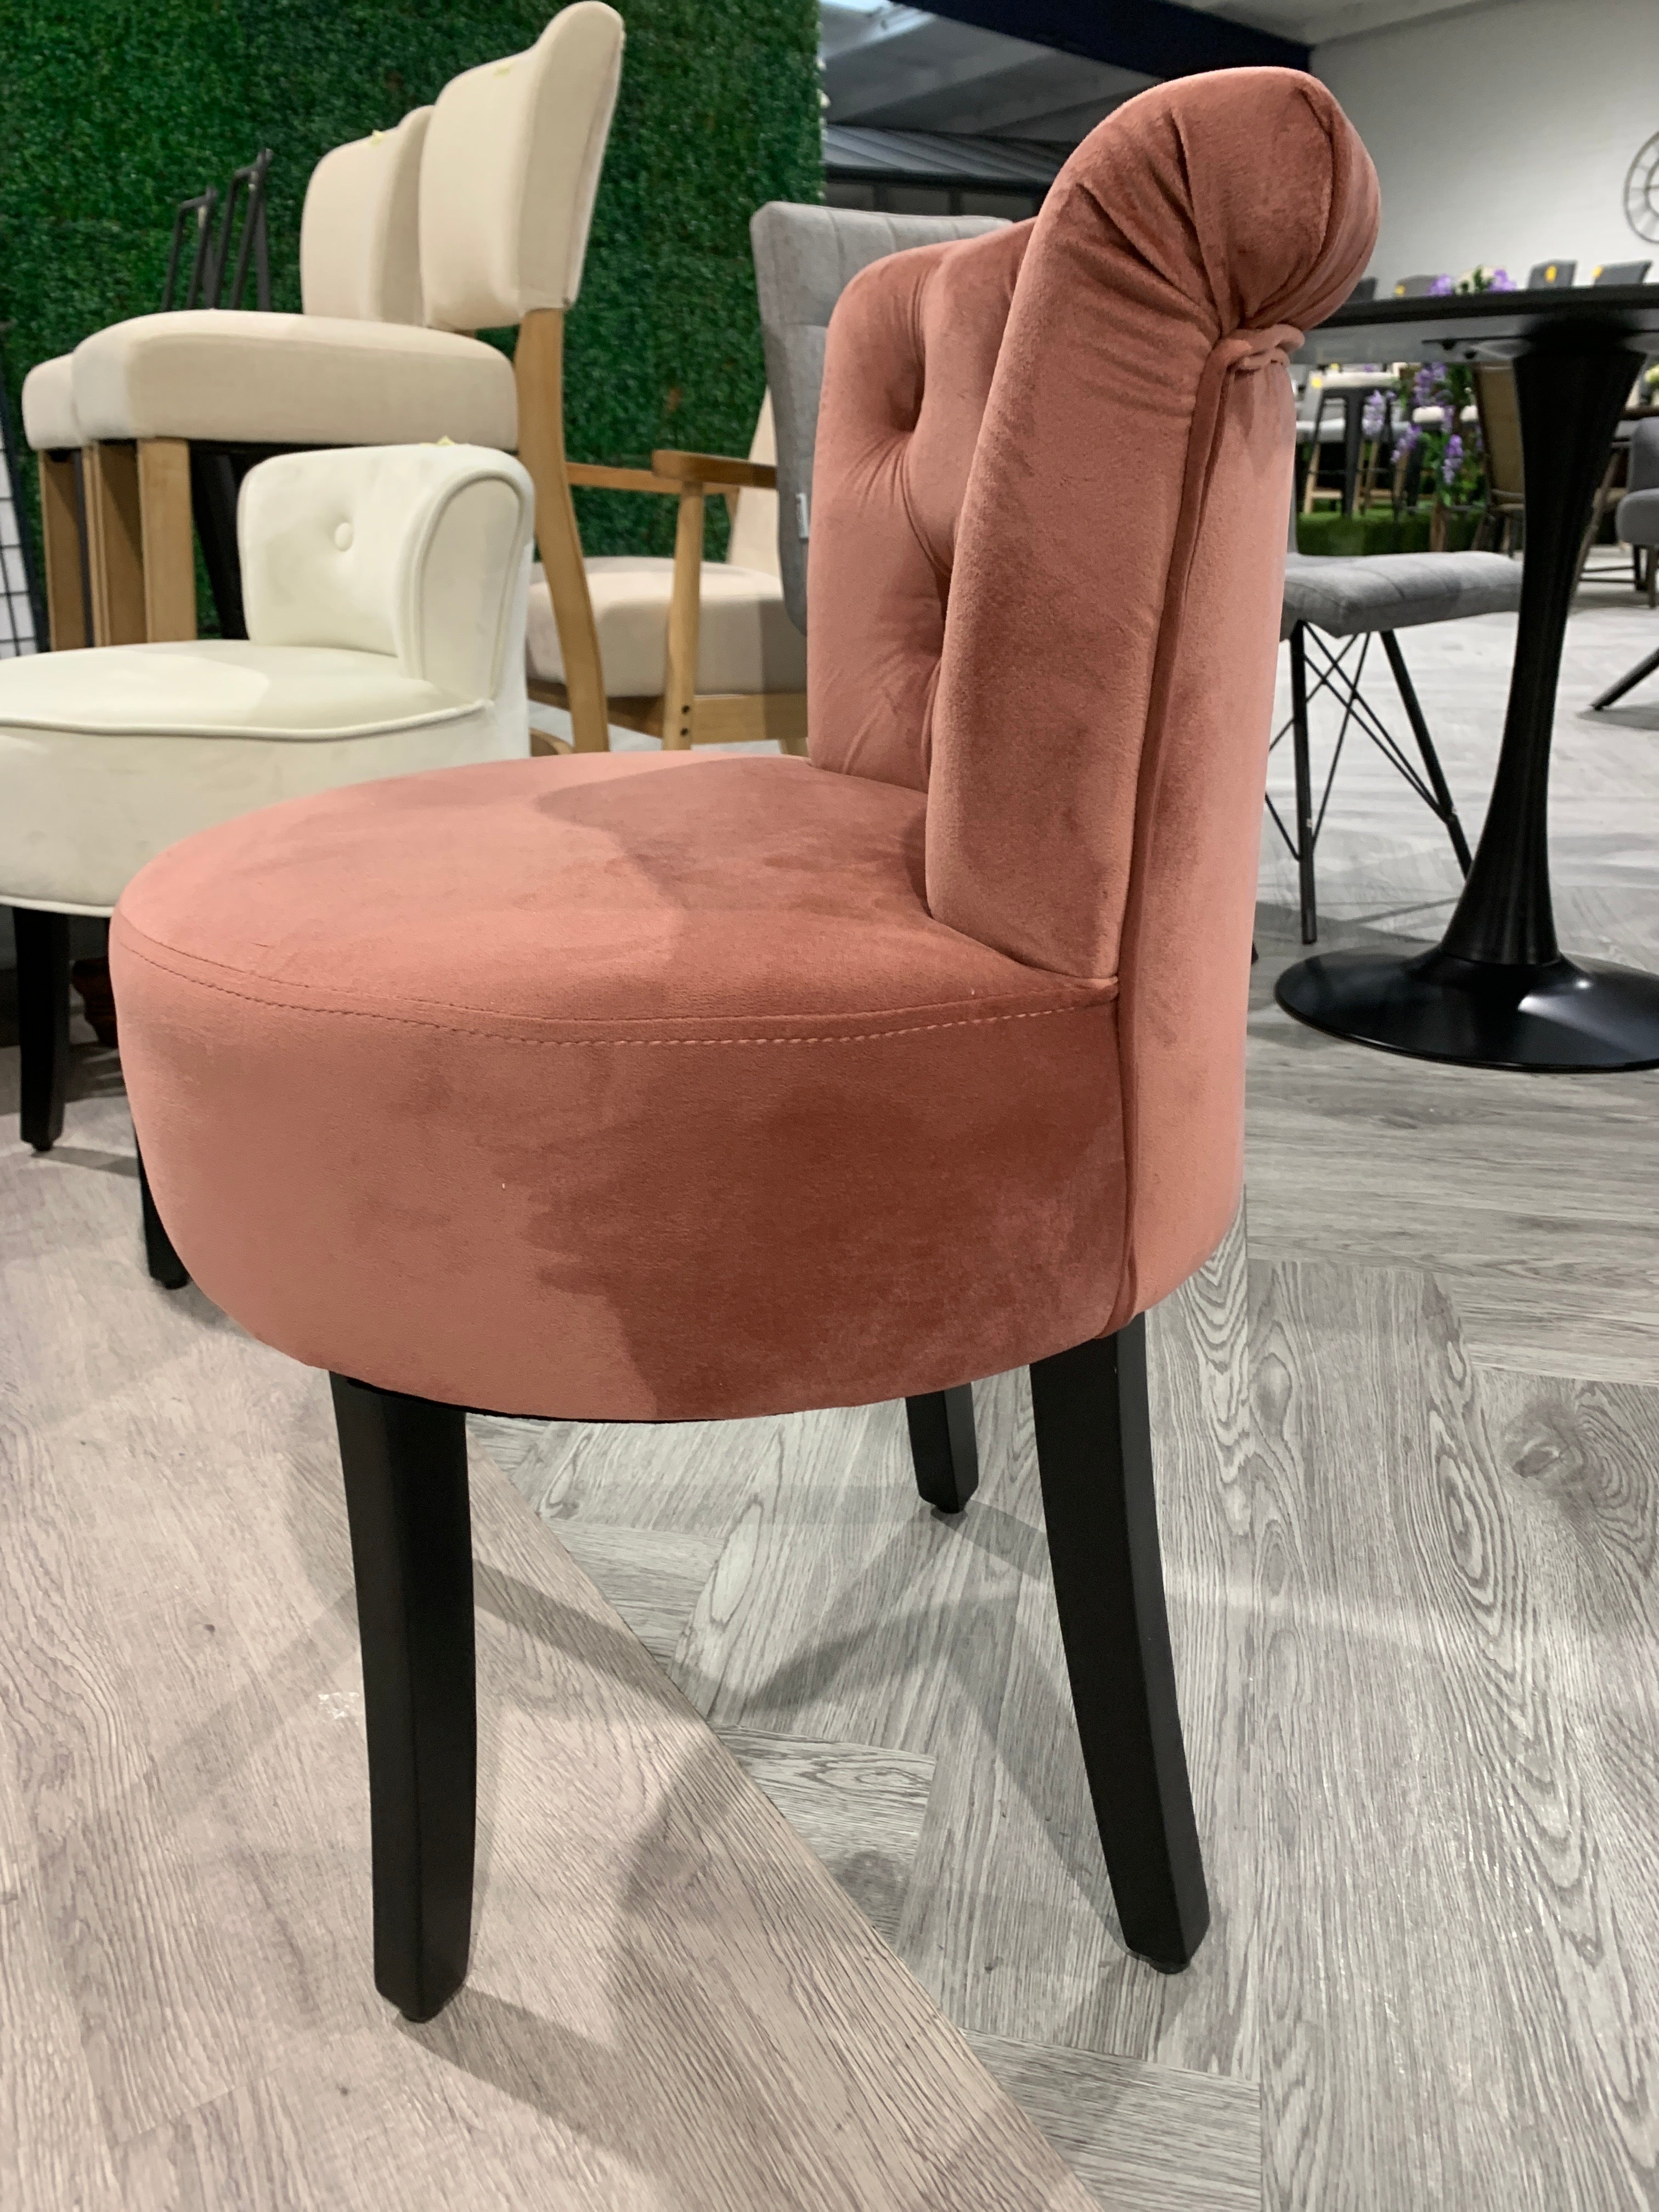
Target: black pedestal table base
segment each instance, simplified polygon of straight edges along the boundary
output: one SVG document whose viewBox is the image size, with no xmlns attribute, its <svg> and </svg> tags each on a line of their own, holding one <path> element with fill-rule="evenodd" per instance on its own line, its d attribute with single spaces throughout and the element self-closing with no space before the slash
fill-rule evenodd
<svg viewBox="0 0 1659 2212">
<path fill-rule="evenodd" d="M 1659 1066 L 1659 976 L 1564 956 L 1555 933 L 1547 845 L 1549 757 L 1562 645 L 1592 501 L 1632 379 L 1659 321 L 1659 289 L 1632 288 L 1562 294 L 1488 295 L 1340 311 L 1310 347 L 1321 358 L 1388 358 L 1404 339 L 1463 359 L 1491 349 L 1513 356 L 1527 477 L 1528 538 L 1516 651 L 1502 748 L 1480 841 L 1444 939 L 1437 947 L 1326 954 L 1300 962 L 1280 975 L 1276 997 L 1289 1013 L 1322 1030 L 1401 1054 L 1474 1066 L 1541 1072 L 1606 1071 Z"/>
<path fill-rule="evenodd" d="M 1340 951 L 1304 960 L 1281 976 L 1275 995 L 1285 1010 L 1309 1025 L 1365 1045 L 1421 1058 L 1532 1073 L 1607 1072 L 1659 1066 L 1659 976 L 1606 963 L 1558 958 L 1547 963 L 1507 964 L 1461 959 L 1435 945 L 1413 957 L 1375 951 Z"/>
</svg>

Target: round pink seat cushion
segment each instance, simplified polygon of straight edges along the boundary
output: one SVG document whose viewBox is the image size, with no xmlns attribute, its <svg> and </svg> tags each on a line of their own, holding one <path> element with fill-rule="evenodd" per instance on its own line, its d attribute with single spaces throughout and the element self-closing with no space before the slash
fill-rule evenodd
<svg viewBox="0 0 1659 2212">
<path fill-rule="evenodd" d="M 933 920 L 923 900 L 924 794 L 777 758 L 597 755 L 486 765 L 353 787 L 253 813 L 173 846 L 132 880 L 111 931 L 125 1070 L 145 1165 L 167 1229 L 200 1287 L 255 1335 L 306 1362 L 395 1390 L 506 1413 L 613 1419 L 719 1418 L 885 1399 L 949 1386 L 1064 1349 L 1104 1328 L 1118 1291 L 1125 1239 L 1114 984 L 1037 971 Z"/>
</svg>

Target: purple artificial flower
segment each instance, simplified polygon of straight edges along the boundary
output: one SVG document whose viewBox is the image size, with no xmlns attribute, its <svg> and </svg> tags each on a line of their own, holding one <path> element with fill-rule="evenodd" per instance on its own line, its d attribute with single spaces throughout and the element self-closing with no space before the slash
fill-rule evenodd
<svg viewBox="0 0 1659 2212">
<path fill-rule="evenodd" d="M 1488 289 L 1494 291 L 1511 291 L 1518 289 L 1516 282 L 1504 269 L 1499 267 L 1493 270 Z"/>
<path fill-rule="evenodd" d="M 1387 396 L 1382 391 L 1375 391 L 1367 396 L 1362 413 L 1362 434 L 1366 439 L 1374 440 L 1381 436 L 1387 415 Z"/>
<path fill-rule="evenodd" d="M 1450 275 L 1440 275 L 1436 277 L 1431 288 L 1431 295 L 1437 297 L 1450 295 L 1454 289 L 1454 282 Z"/>
<path fill-rule="evenodd" d="M 1460 434 L 1454 432 L 1448 441 L 1441 468 L 1442 483 L 1449 488 L 1453 484 L 1461 469 L 1464 454 L 1463 441 Z"/>
<path fill-rule="evenodd" d="M 1407 423 L 1399 432 L 1394 443 L 1394 453 L 1396 460 L 1408 457 L 1420 441 L 1421 433 L 1416 423 Z"/>
<path fill-rule="evenodd" d="M 1439 371 L 1435 366 L 1426 365 L 1419 368 L 1413 380 L 1413 393 L 1414 405 L 1423 407 L 1431 404 L 1438 385 Z"/>
</svg>

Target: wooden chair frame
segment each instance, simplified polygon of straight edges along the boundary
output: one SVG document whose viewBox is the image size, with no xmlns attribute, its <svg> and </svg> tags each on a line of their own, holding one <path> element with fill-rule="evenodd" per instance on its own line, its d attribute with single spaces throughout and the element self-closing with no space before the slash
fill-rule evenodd
<svg viewBox="0 0 1659 2212">
<path fill-rule="evenodd" d="M 82 477 L 93 641 L 98 646 L 191 640 L 197 636 L 196 577 L 189 441 L 170 438 L 90 444 L 82 450 Z M 55 553 L 48 538 L 47 562 L 49 579 L 69 556 Z M 42 456 L 43 513 L 48 458 Z M 54 502 L 60 515 L 68 513 L 61 496 Z M 53 600 L 53 634 L 57 644 L 57 601 Z"/>
<path fill-rule="evenodd" d="M 93 643 L 90 577 L 83 524 L 83 455 L 79 448 L 39 452 L 38 466 L 49 643 L 52 650 L 82 649 Z"/>
<path fill-rule="evenodd" d="M 535 483 L 538 542 L 559 635 L 565 682 L 530 679 L 528 693 L 538 703 L 567 709 L 573 721 L 573 744 L 534 732 L 532 748 L 538 752 L 607 750 L 610 722 L 659 738 L 665 750 L 687 750 L 694 744 L 775 740 L 787 753 L 805 753 L 806 701 L 805 693 L 697 693 L 704 507 L 711 489 L 732 501 L 742 488 L 775 489 L 775 468 L 744 459 L 667 449 L 655 451 L 648 470 L 568 462 L 562 432 L 562 314 L 557 310 L 536 310 L 526 317 L 514 359 L 519 395 L 520 455 Z M 573 486 L 674 497 L 678 502 L 664 690 L 658 697 L 606 696 L 598 637 L 571 493 Z"/>
</svg>

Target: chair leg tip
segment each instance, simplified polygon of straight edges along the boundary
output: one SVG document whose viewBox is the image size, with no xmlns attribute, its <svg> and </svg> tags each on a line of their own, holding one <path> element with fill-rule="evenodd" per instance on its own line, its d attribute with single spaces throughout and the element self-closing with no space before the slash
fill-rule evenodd
<svg viewBox="0 0 1659 2212">
<path fill-rule="evenodd" d="M 1183 1972 L 1191 1966 L 1194 1954 L 1171 1960 L 1158 1957 L 1150 1953 L 1130 1949 L 1131 1955 L 1164 1976 L 1173 1977 Z"/>
<path fill-rule="evenodd" d="M 424 2024 L 437 2017 L 447 2007 L 463 1985 L 465 1978 L 464 1974 L 447 1978 L 433 1990 L 423 1989 L 413 1995 L 399 1994 L 381 1985 L 380 1993 L 393 2004 L 403 2019 L 415 2025 Z"/>
</svg>

